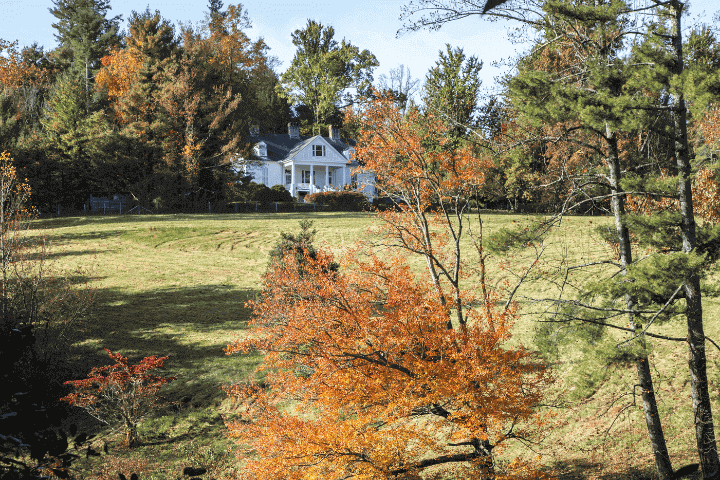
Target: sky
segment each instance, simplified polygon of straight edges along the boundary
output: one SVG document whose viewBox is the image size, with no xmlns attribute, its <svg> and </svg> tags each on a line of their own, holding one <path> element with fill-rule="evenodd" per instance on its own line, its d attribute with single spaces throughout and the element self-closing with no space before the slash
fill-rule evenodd
<svg viewBox="0 0 720 480">
<path fill-rule="evenodd" d="M 399 18 L 403 7 L 409 0 L 313 1 L 296 1 L 248 0 L 243 3 L 254 26 L 247 34 L 254 39 L 262 37 L 270 48 L 270 54 L 281 60 L 277 72 L 282 72 L 290 65 L 296 49 L 291 42 L 291 32 L 303 28 L 309 18 L 334 27 L 336 40 L 344 38 L 361 49 L 367 49 L 377 57 L 380 65 L 375 72 L 375 79 L 402 64 L 409 68 L 413 78 L 423 79 L 447 44 L 463 48 L 466 55 L 475 55 L 485 63 L 481 76 L 485 93 L 493 93 L 498 89 L 493 79 L 509 70 L 501 63 L 526 50 L 525 45 L 513 45 L 508 39 L 507 29 L 514 26 L 507 22 L 490 22 L 479 17 L 471 17 L 445 25 L 438 31 L 425 31 L 396 34 L 403 24 Z M 49 50 L 56 46 L 52 24 L 55 19 L 48 11 L 53 5 L 52 0 L 0 0 L 0 38 L 12 41 L 17 39 L 21 47 L 36 42 Z M 198 23 L 204 19 L 207 8 L 207 0 L 110 0 L 111 9 L 110 16 L 121 15 L 125 21 L 133 10 L 142 11 L 147 7 L 160 12 L 163 17 L 176 24 Z M 695 21 L 711 23 L 714 15 L 720 11 L 720 0 L 691 0 L 690 18 L 684 22 L 686 26 Z M 226 7 L 231 1 L 225 0 Z"/>
</svg>

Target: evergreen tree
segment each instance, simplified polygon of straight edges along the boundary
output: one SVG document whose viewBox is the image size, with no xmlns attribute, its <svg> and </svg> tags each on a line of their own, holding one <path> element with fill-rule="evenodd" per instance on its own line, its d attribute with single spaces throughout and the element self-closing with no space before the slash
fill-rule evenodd
<svg viewBox="0 0 720 480">
<path fill-rule="evenodd" d="M 93 161 L 100 158 L 99 141 L 105 130 L 102 112 L 98 111 L 88 116 L 87 98 L 84 94 L 82 77 L 69 72 L 59 78 L 51 92 L 44 112 L 43 123 L 45 131 L 46 148 L 55 166 L 54 182 L 57 186 L 55 202 L 70 207 L 78 208 L 97 187 Z"/>
<path fill-rule="evenodd" d="M 58 32 L 55 36 L 59 44 L 55 56 L 65 68 L 71 68 L 82 76 L 85 94 L 89 97 L 91 93 L 91 84 L 95 74 L 101 65 L 100 60 L 107 52 L 109 48 L 116 46 L 121 42 L 118 33 L 119 23 L 121 19 L 120 15 L 110 18 L 106 18 L 107 12 L 111 9 L 109 0 L 53 0 L 55 7 L 50 9 L 50 13 L 58 20 L 52 25 Z"/>
<path fill-rule="evenodd" d="M 660 479 L 674 478 L 656 406 L 646 347 L 648 338 L 668 338 L 649 329 L 682 315 L 687 323 L 697 448 L 705 478 L 716 478 L 720 473 L 707 385 L 700 283 L 703 245 L 698 238 L 712 239 L 716 234 L 710 231 L 699 236 L 694 216 L 691 185 L 692 173 L 687 130 L 689 107 L 685 99 L 691 90 L 698 99 L 698 89 L 711 95 L 717 76 L 710 68 L 692 70 L 685 67 L 680 19 L 685 5 L 679 1 L 657 2 L 640 7 L 643 14 L 653 13 L 655 20 L 645 22 L 640 32 L 632 21 L 633 8 L 625 1 L 613 0 L 592 2 L 551 0 L 542 3 L 542 15 L 532 14 L 533 1 L 499 11 L 498 15 L 517 19 L 541 32 L 541 39 L 528 57 L 530 64 L 508 83 L 513 105 L 520 119 L 542 135 L 534 141 L 575 146 L 567 159 L 582 159 L 585 163 L 566 164 L 561 174 L 574 177 L 574 185 L 593 188 L 573 190 L 580 202 L 594 201 L 597 188 L 604 189 L 616 221 L 611 236 L 619 255 L 619 270 L 601 281 L 589 283 L 579 299 L 559 309 L 559 318 L 575 323 L 572 330 L 584 332 L 591 345 L 599 346 L 608 333 L 597 325 L 630 331 L 630 338 L 624 344 L 634 361 L 642 389 L 645 418 Z M 473 2 L 432 0 L 423 2 L 423 11 L 431 13 L 410 24 L 408 28 L 435 27 L 474 12 Z M 651 199 L 666 199 L 676 207 L 665 213 L 647 211 L 641 216 L 631 216 L 626 206 L 627 191 L 644 192 Z M 633 256 L 630 233 L 655 247 L 654 254 L 639 263 Z M 636 138 L 658 139 L 659 154 L 649 166 L 647 144 L 632 146 Z M 630 31 L 641 38 L 633 45 L 627 44 Z M 658 182 L 659 171 L 664 171 L 670 177 Z M 616 323 L 622 314 L 628 326 Z M 408 6 L 410 16 L 421 11 Z"/>
</svg>

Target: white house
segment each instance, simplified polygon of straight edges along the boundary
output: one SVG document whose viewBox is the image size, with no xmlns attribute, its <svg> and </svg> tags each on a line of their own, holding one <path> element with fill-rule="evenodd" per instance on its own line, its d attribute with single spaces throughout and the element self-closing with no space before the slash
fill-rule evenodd
<svg viewBox="0 0 720 480">
<path fill-rule="evenodd" d="M 271 134 L 260 136 L 258 126 L 251 127 L 251 141 L 255 142 L 253 154 L 249 162 L 239 158 L 236 171 L 251 175 L 256 183 L 262 183 L 269 187 L 282 184 L 294 197 L 301 199 L 308 194 L 317 192 L 342 190 L 351 185 L 370 199 L 375 195 L 374 174 L 353 174 L 353 170 L 359 166 L 353 159 L 354 142 L 341 139 L 337 128 L 330 127 L 328 138 L 318 135 L 311 137 L 300 137 L 299 127 L 293 124 L 288 124 L 288 134 Z"/>
</svg>

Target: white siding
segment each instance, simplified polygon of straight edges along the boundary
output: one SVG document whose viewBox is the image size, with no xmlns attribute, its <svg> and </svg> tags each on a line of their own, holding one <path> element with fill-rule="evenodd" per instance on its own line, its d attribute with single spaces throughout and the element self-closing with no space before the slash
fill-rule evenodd
<svg viewBox="0 0 720 480">
<path fill-rule="evenodd" d="M 372 199 L 375 195 L 375 178 L 374 174 L 368 173 L 361 173 L 357 175 L 357 185 L 358 191 L 362 192 L 368 199 Z"/>
<path fill-rule="evenodd" d="M 277 162 L 269 161 L 264 163 L 260 166 L 245 166 L 245 173 L 253 176 L 253 181 L 256 183 L 262 183 L 270 187 L 280 184 L 283 184 L 282 173 L 282 166 Z"/>
</svg>

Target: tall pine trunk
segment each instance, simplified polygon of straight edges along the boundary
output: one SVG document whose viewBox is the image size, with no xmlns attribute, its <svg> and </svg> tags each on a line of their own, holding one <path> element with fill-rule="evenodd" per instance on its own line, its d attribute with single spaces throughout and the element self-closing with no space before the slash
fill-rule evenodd
<svg viewBox="0 0 720 480">
<path fill-rule="evenodd" d="M 704 479 L 720 479 L 720 468 L 709 394 L 706 367 L 705 340 L 699 275 L 693 271 L 683 287 L 686 301 L 686 321 L 688 330 L 689 362 L 691 377 L 691 385 L 697 448 Z M 675 133 L 675 154 L 680 178 L 678 184 L 678 197 L 682 220 L 681 229 L 683 244 L 683 252 L 690 253 L 697 247 L 691 183 L 691 170 L 687 129 L 687 108 L 682 91 L 677 94 L 675 113 L 676 122 Z M 670 6 L 672 13 L 672 43 L 675 60 L 675 75 L 680 76 L 684 71 L 681 22 L 681 18 L 685 4 L 676 0 Z"/>
<path fill-rule="evenodd" d="M 649 363 L 649 359 L 646 354 L 636 356 L 635 365 L 638 377 L 638 383 L 642 390 L 643 410 L 651 446 L 655 459 L 656 467 L 660 480 L 673 480 L 673 471 L 666 444 L 657 406 Z M 609 181 L 612 193 L 612 207 L 619 244 L 620 259 L 624 275 L 627 268 L 632 262 L 632 255 L 629 231 L 624 218 L 625 213 L 624 196 L 620 194 L 621 190 L 620 186 L 621 174 L 616 134 L 607 127 L 605 139 L 609 151 L 606 160 L 609 172 Z M 626 304 L 628 311 L 634 311 L 636 304 L 636 299 L 627 294 Z M 630 312 L 629 317 L 630 329 L 635 330 L 635 322 L 634 315 Z M 640 345 L 644 351 L 645 345 L 645 338 L 639 338 Z"/>
</svg>

